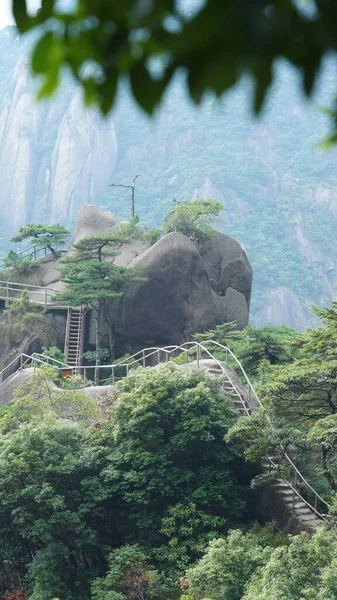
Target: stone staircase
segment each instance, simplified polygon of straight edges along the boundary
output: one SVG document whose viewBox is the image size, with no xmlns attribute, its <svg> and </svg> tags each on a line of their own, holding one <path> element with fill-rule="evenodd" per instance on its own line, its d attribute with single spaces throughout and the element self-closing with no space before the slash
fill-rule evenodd
<svg viewBox="0 0 337 600">
<path fill-rule="evenodd" d="M 274 457 L 270 458 L 265 458 L 262 462 L 263 471 L 268 471 L 272 470 L 275 474 L 275 480 L 273 477 L 273 488 L 284 504 L 288 513 L 292 515 L 300 525 L 301 529 L 305 529 L 314 532 L 322 524 L 322 520 L 317 510 L 317 515 L 313 510 L 317 509 L 317 505 L 313 507 L 302 498 L 290 481 L 277 477 L 277 472 L 279 468 L 283 466 L 281 457 Z M 233 379 L 233 375 L 229 376 L 226 372 L 226 368 L 218 366 L 211 366 L 206 370 L 215 375 L 223 378 L 222 390 L 226 395 L 230 397 L 236 410 L 240 417 L 244 417 L 249 416 L 254 409 L 249 403 L 249 399 L 244 397 Z"/>
</svg>

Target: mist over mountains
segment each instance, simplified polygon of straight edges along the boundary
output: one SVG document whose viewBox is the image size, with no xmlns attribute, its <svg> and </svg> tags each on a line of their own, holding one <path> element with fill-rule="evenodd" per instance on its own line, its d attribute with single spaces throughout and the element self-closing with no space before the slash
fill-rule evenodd
<svg viewBox="0 0 337 600">
<path fill-rule="evenodd" d="M 254 120 L 249 112 L 250 82 L 246 82 L 230 93 L 221 102 L 210 97 L 199 108 L 190 104 L 184 92 L 182 77 L 172 85 L 163 105 L 152 121 L 135 106 L 126 89 L 120 91 L 118 103 L 111 117 L 105 120 L 96 112 L 83 109 L 81 92 L 66 77 L 60 93 L 49 102 L 35 103 L 35 87 L 27 69 L 29 41 L 20 42 L 13 27 L 0 31 L 0 170 L 1 248 L 4 252 L 9 246 L 8 240 L 21 226 L 29 222 L 59 222 L 71 227 L 82 204 L 93 203 L 106 210 L 111 210 L 121 219 L 127 218 L 129 207 L 128 190 L 108 187 L 111 182 L 128 184 L 137 173 L 136 211 L 149 228 L 158 225 L 174 199 L 215 198 L 223 202 L 227 208 L 217 229 L 236 238 L 246 249 L 254 271 L 254 284 L 252 300 L 252 322 L 258 324 L 285 324 L 300 329 L 315 323 L 310 311 L 310 303 L 326 304 L 336 296 L 337 268 L 337 196 L 336 149 L 323 153 L 317 145 L 328 132 L 328 119 L 317 107 L 330 104 L 329 83 L 335 76 L 334 67 L 327 63 L 324 72 L 324 97 L 320 93 L 309 106 L 300 91 L 293 71 L 285 65 L 279 65 L 278 82 L 271 93 L 262 119 Z"/>
</svg>

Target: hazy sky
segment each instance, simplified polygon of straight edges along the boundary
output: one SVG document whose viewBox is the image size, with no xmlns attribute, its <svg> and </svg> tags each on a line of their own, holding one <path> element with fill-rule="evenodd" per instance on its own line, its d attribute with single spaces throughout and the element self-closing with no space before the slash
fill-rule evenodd
<svg viewBox="0 0 337 600">
<path fill-rule="evenodd" d="M 12 0 L 0 0 L 0 29 L 8 25 L 13 24 L 13 19 L 11 10 Z M 40 0 L 29 0 L 28 3 L 31 10 L 38 8 L 40 4 Z"/>
</svg>

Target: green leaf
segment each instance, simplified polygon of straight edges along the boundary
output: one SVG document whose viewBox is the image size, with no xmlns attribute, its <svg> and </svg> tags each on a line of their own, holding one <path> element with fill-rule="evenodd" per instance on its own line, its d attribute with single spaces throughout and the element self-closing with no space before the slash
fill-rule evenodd
<svg viewBox="0 0 337 600">
<path fill-rule="evenodd" d="M 167 84 L 167 79 L 154 80 L 151 76 L 143 61 L 137 61 L 132 68 L 130 75 L 130 80 L 133 93 L 138 103 L 148 114 L 152 114 L 154 109 L 159 103 L 162 97 L 162 95 Z"/>
<path fill-rule="evenodd" d="M 20 30 L 21 31 L 25 31 L 26 29 L 29 18 L 27 11 L 27 5 L 26 0 L 13 0 L 13 15 L 17 25 Z"/>
<path fill-rule="evenodd" d="M 33 52 L 31 64 L 34 73 L 39 74 L 48 72 L 50 65 L 50 55 L 51 55 L 54 42 L 54 36 L 52 32 L 47 32 L 39 41 L 36 45 Z"/>
</svg>

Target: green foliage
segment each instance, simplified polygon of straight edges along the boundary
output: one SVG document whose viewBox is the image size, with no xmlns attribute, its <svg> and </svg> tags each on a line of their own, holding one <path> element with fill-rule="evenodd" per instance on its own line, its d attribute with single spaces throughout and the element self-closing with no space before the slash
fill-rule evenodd
<svg viewBox="0 0 337 600">
<path fill-rule="evenodd" d="M 324 326 L 313 329 L 309 329 L 296 340 L 294 340 L 294 346 L 300 348 L 302 352 L 309 356 L 313 354 L 326 360 L 337 360 L 337 302 L 333 301 L 329 307 L 320 308 L 316 306 L 312 307 L 313 311 L 320 319 Z"/>
<path fill-rule="evenodd" d="M 21 273 L 25 273 L 32 262 L 33 258 L 32 254 L 24 257 L 20 254 L 12 250 L 10 250 L 7 255 L 3 259 L 3 263 L 6 268 L 13 268 L 17 269 Z"/>
<path fill-rule="evenodd" d="M 42 354 L 46 357 L 53 359 L 62 363 L 64 363 L 64 353 L 58 348 L 54 346 L 50 347 L 47 347 L 43 346 L 42 349 Z"/>
<path fill-rule="evenodd" d="M 175 207 L 168 211 L 162 226 L 165 233 L 178 232 L 190 238 L 194 243 L 198 244 L 203 238 L 212 237 L 213 231 L 212 225 L 221 211 L 225 209 L 221 203 L 215 200 L 203 200 L 199 199 L 192 201 L 175 201 Z"/>
<path fill-rule="evenodd" d="M 233 332 L 229 337 L 229 345 L 243 365 L 244 369 L 252 375 L 261 374 L 261 372 L 267 370 L 276 365 L 281 364 L 292 363 L 294 351 L 290 343 L 298 338 L 297 332 L 285 326 L 275 327 L 263 327 L 259 328 L 249 325 L 242 331 Z"/>
<path fill-rule="evenodd" d="M 77 306 L 85 304 L 89 304 L 97 306 L 101 300 L 118 297 L 122 295 L 122 285 L 127 281 L 131 280 L 135 281 L 139 280 L 135 270 L 117 266 L 112 263 L 93 261 L 69 262 L 61 270 L 62 281 L 67 285 L 66 289 L 57 295 L 57 299 L 62 301 L 72 306 Z"/>
<path fill-rule="evenodd" d="M 97 403 L 80 392 L 69 389 L 60 390 L 55 386 L 58 381 L 58 372 L 51 367 L 44 366 L 36 370 L 31 380 L 25 383 L 17 389 L 13 391 L 13 398 L 12 403 L 4 415 L 0 417 L 0 431 L 3 433 L 19 427 L 23 424 L 40 421 L 46 418 L 54 418 L 63 419 L 79 423 L 83 426 L 87 426 L 94 421 L 98 413 Z"/>
<path fill-rule="evenodd" d="M 337 411 L 337 360 L 326 361 L 313 356 L 306 359 L 299 359 L 290 364 L 277 367 L 273 372 L 273 377 L 260 388 L 260 394 L 268 408 L 278 415 L 311 423 L 317 420 Z"/>
<path fill-rule="evenodd" d="M 60 335 L 56 321 L 52 315 L 46 313 L 42 305 L 30 301 L 28 291 L 24 290 L 19 298 L 15 298 L 11 299 L 0 320 L 0 331 L 3 344 L 11 350 L 20 343 L 24 337 L 30 337 L 33 331 L 39 338 L 41 342 L 50 345 L 57 343 Z"/>
<path fill-rule="evenodd" d="M 314 425 L 308 434 L 308 438 L 310 442 L 316 445 L 319 444 L 322 469 L 325 476 L 335 493 L 337 490 L 337 415 L 334 414 L 318 420 Z"/>
<path fill-rule="evenodd" d="M 17 391 L 13 403 L 1 415 L 0 458 L 0 593 L 20 587 L 13 580 L 12 557 L 22 582 L 25 576 L 29 586 L 29 597 L 38 600 L 57 597 L 63 600 L 89 600 L 93 580 L 93 597 L 99 599 L 175 598 L 178 594 L 178 581 L 188 563 L 203 552 L 210 539 L 227 531 L 229 525 L 239 522 L 246 506 L 243 499 L 241 447 L 223 439 L 233 419 L 234 411 L 218 389 L 218 381 L 201 370 L 166 365 L 149 370 L 139 369 L 116 385 L 114 400 L 103 420 L 90 412 L 90 401 L 79 393 L 55 388 L 53 381 L 56 372 L 50 367 L 37 370 L 32 380 Z"/>
<path fill-rule="evenodd" d="M 193 336 L 197 342 L 202 343 L 209 340 L 212 340 L 221 344 L 228 347 L 229 342 L 232 333 L 236 328 L 236 322 L 230 322 L 228 323 L 224 323 L 216 326 L 216 328 L 202 333 L 197 333 Z M 216 346 L 213 347 L 216 349 Z"/>
<path fill-rule="evenodd" d="M 254 105 L 256 112 L 261 109 L 267 91 L 273 80 L 274 64 L 283 57 L 298 69 L 302 77 L 302 85 L 307 95 L 311 94 L 323 57 L 336 48 L 337 40 L 333 24 L 336 19 L 336 9 L 334 3 L 311 6 L 289 0 L 273 3 L 267 12 L 264 3 L 247 3 L 242 0 L 234 7 L 230 1 L 209 0 L 191 9 L 178 8 L 173 0 L 160 0 L 153 5 L 140 7 L 126 1 L 117 6 L 106 0 L 90 5 L 82 1 L 63 12 L 55 0 L 45 4 L 36 17 L 29 16 L 25 2 L 13 0 L 14 17 L 21 32 L 43 25 L 32 57 L 32 71 L 43 78 L 39 97 L 49 96 L 57 88 L 63 67 L 67 65 L 76 79 L 83 86 L 87 103 L 97 103 L 105 115 L 114 103 L 119 80 L 127 76 L 134 97 L 141 107 L 151 114 L 161 99 L 175 71 L 186 70 L 189 94 L 197 103 L 210 88 L 219 96 L 232 87 L 247 73 L 254 79 Z M 88 63 L 97 65 L 98 71 L 83 68 Z M 156 67 L 151 62 L 160 59 Z M 219 22 L 226 25 L 219 29 Z"/>
<path fill-rule="evenodd" d="M 220 538 L 213 540 L 200 560 L 191 568 L 187 571 L 184 585 L 187 589 L 188 597 L 195 599 L 210 598 L 214 600 L 240 600 L 246 584 L 257 569 L 265 564 L 273 549 L 269 544 L 273 542 L 273 537 L 268 529 L 256 531 L 246 532 L 239 530 L 233 530 L 229 532 L 226 538 Z"/>
<path fill-rule="evenodd" d="M 292 600 L 333 600 L 336 596 L 336 539 L 334 530 L 327 530 L 323 528 L 311 537 L 306 533 L 293 537 L 289 546 L 277 548 L 271 553 L 269 560 L 257 571 L 248 584 L 241 600 L 269 600 L 273 599 Z"/>
<path fill-rule="evenodd" d="M 273 377 L 261 389 L 261 394 L 267 404 L 276 414 L 295 419 L 300 419 L 311 423 L 330 414 L 334 414 L 337 410 L 337 388 L 336 384 L 337 362 L 336 350 L 337 334 L 337 304 L 333 302 L 331 307 L 323 308 L 314 307 L 315 312 L 321 319 L 324 325 L 314 330 L 310 329 L 293 339 L 290 347 L 301 355 L 293 362 L 284 366 L 280 365 L 273 371 Z"/>
<path fill-rule="evenodd" d="M 106 542 L 96 537 L 102 523 L 101 505 L 104 495 L 97 474 L 100 462 L 100 456 L 90 433 L 70 421 L 42 420 L 36 423 L 32 422 L 2 437 L 0 441 L 0 511 L 1 523 L 5 518 L 16 530 L 16 537 L 13 541 L 23 548 L 27 542 L 31 552 L 29 563 L 30 597 L 37 599 L 57 597 L 67 600 L 88 598 L 87 590 L 89 580 L 96 575 L 95 565 L 100 561 L 104 563 L 102 544 Z"/>
<path fill-rule="evenodd" d="M 167 540 L 174 548 L 177 544 L 184 554 L 192 555 L 200 549 L 200 542 L 227 528 L 230 523 L 237 521 L 244 510 L 244 503 L 240 497 L 239 488 L 234 483 L 231 475 L 235 459 L 240 452 L 238 447 L 224 444 L 223 440 L 234 414 L 229 402 L 219 393 L 218 381 L 196 368 L 185 368 L 171 364 L 150 370 L 137 369 L 117 385 L 118 402 L 112 407 L 111 426 L 118 449 L 111 457 L 111 465 L 105 476 L 123 500 L 120 509 L 120 517 L 125 524 L 130 518 L 137 533 L 136 541 L 142 544 L 161 545 Z M 120 473 L 120 480 L 116 482 L 114 473 Z"/>
<path fill-rule="evenodd" d="M 20 228 L 19 233 L 10 240 L 13 242 L 20 242 L 30 238 L 30 243 L 40 248 L 48 248 L 54 256 L 58 247 L 66 245 L 70 232 L 64 227 L 59 224 L 50 225 L 38 224 L 30 224 Z"/>
<path fill-rule="evenodd" d="M 153 228 L 146 231 L 143 235 L 143 240 L 146 245 L 150 247 L 156 243 L 160 239 L 161 235 L 161 233 L 160 229 Z"/>
<path fill-rule="evenodd" d="M 291 329 L 284 326 L 276 327 L 263 327 L 259 328 L 249 325 L 243 330 L 237 331 L 234 322 L 219 325 L 213 330 L 195 334 L 194 338 L 201 343 L 212 340 L 231 349 L 251 378 L 260 381 L 266 379 L 276 365 L 291 363 L 299 352 L 295 344 L 300 337 L 298 333 Z M 219 360 L 226 361 L 235 370 L 239 366 L 227 351 L 227 353 L 216 345 L 207 344 L 207 348 Z"/>
<path fill-rule="evenodd" d="M 109 350 L 105 348 L 101 348 L 100 351 L 100 364 L 109 364 L 110 356 L 110 352 Z M 89 361 L 90 362 L 95 362 L 97 357 L 97 355 L 96 351 L 88 351 L 83 354 L 83 357 Z"/>
<path fill-rule="evenodd" d="M 138 545 L 125 545 L 111 553 L 109 559 L 109 567 L 106 576 L 93 582 L 92 589 L 93 591 L 92 596 L 93 600 L 142 600 L 148 598 L 156 598 L 160 597 L 160 574 L 148 564 L 148 558 L 145 552 Z"/>
<path fill-rule="evenodd" d="M 138 217 L 134 217 L 131 222 L 121 225 L 118 231 L 108 234 L 86 237 L 73 245 L 74 253 L 60 260 L 65 264 L 60 270 L 62 281 L 66 284 L 66 288 L 61 292 L 57 294 L 57 299 L 71 306 L 87 305 L 96 311 L 96 352 L 95 367 L 99 366 L 101 358 L 100 331 L 102 315 L 106 300 L 123 296 L 122 285 L 129 281 L 141 281 L 145 279 L 139 277 L 135 269 L 118 266 L 111 262 L 103 261 L 109 256 L 115 256 L 119 253 L 117 248 L 123 244 L 131 242 L 139 233 Z M 99 384 L 99 370 L 95 368 L 95 383 Z"/>
<path fill-rule="evenodd" d="M 139 224 L 139 217 L 134 217 L 130 222 L 121 224 L 118 230 L 111 233 L 100 234 L 83 238 L 72 246 L 76 254 L 62 258 L 62 263 L 71 264 L 82 261 L 89 261 L 96 260 L 102 263 L 105 257 L 113 257 L 119 255 L 119 249 L 122 244 L 127 244 L 136 239 L 142 237 L 143 233 L 143 229 Z"/>
</svg>

